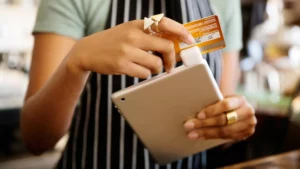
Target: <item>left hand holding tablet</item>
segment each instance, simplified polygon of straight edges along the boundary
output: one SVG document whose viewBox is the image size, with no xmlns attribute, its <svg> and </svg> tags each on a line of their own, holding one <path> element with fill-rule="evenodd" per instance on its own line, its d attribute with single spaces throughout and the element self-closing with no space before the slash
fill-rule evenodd
<svg viewBox="0 0 300 169">
<path fill-rule="evenodd" d="M 187 131 L 187 137 L 192 140 L 196 140 L 217 139 L 228 139 L 241 140 L 245 139 L 254 134 L 257 121 L 255 115 L 255 111 L 251 105 L 247 101 L 245 97 L 241 96 L 232 96 L 223 99 L 223 100 L 207 107 L 200 112 L 197 117 L 186 122 L 184 126 Z"/>
</svg>

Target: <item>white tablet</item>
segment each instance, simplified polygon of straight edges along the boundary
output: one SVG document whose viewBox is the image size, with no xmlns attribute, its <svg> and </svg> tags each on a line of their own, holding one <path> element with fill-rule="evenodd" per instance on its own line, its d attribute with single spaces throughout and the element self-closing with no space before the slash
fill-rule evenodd
<svg viewBox="0 0 300 169">
<path fill-rule="evenodd" d="M 112 95 L 113 102 L 144 144 L 147 148 L 156 162 L 162 165 L 167 164 L 222 144 L 228 141 L 219 139 L 214 140 L 194 141 L 189 140 L 183 124 L 188 120 L 195 117 L 202 109 L 209 105 L 224 99 L 217 85 L 205 60 L 204 59 L 201 63 L 190 67 L 183 66 L 176 68 L 174 72 L 170 74 L 165 73 L 148 80 L 142 82 L 138 84 L 117 92 Z"/>
</svg>

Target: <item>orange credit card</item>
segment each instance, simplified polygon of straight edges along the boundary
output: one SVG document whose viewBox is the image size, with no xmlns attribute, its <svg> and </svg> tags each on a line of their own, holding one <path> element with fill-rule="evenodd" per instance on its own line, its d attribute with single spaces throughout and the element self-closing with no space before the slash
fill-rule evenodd
<svg viewBox="0 0 300 169">
<path fill-rule="evenodd" d="M 214 15 L 194 21 L 184 24 L 184 25 L 192 35 L 195 39 L 196 43 L 191 45 L 189 45 L 177 39 L 173 40 L 177 57 L 177 61 L 181 60 L 179 56 L 180 51 L 194 46 L 198 46 L 203 54 L 227 47 L 226 46 L 226 45 L 219 19 L 217 15 Z"/>
</svg>

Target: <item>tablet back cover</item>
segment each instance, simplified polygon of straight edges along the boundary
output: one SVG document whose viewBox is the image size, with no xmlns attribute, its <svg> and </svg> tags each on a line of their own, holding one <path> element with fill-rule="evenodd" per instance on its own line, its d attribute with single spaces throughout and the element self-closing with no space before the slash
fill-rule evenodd
<svg viewBox="0 0 300 169">
<path fill-rule="evenodd" d="M 160 164 L 166 164 L 222 144 L 229 141 L 220 139 L 197 141 L 192 141 L 187 138 L 187 133 L 184 128 L 184 123 L 188 120 L 195 117 L 202 109 L 209 105 L 217 102 L 223 99 L 223 98 L 205 60 L 203 63 L 195 66 L 177 68 L 174 73 L 160 75 L 151 79 L 117 92 L 112 95 L 112 99 L 119 111 L 125 118 L 129 124 L 137 134 L 142 142 L 149 150 L 153 158 Z"/>
</svg>

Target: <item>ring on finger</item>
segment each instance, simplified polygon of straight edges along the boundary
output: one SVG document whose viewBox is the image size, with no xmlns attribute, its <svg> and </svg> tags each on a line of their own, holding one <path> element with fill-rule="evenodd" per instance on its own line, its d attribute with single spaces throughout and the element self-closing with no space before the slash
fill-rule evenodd
<svg viewBox="0 0 300 169">
<path fill-rule="evenodd" d="M 148 31 L 150 32 L 150 35 L 153 35 L 157 33 L 158 32 L 153 31 L 151 27 L 152 26 L 148 27 Z"/>
<path fill-rule="evenodd" d="M 227 125 L 229 125 L 237 122 L 238 121 L 238 117 L 236 111 L 231 111 L 226 113 L 225 113 L 227 121 Z"/>
<path fill-rule="evenodd" d="M 163 17 L 165 15 L 163 14 L 157 14 L 159 15 L 154 15 L 149 18 L 145 17 L 144 20 L 144 30 L 148 29 L 148 30 L 150 33 L 151 34 L 159 33 L 160 32 L 159 27 L 159 23 Z M 153 24 L 155 27 L 155 31 L 153 31 L 151 27 L 152 27 Z"/>
<path fill-rule="evenodd" d="M 159 21 L 155 21 L 154 26 L 155 26 L 155 30 L 158 34 L 160 32 L 158 24 L 159 24 Z"/>
</svg>

